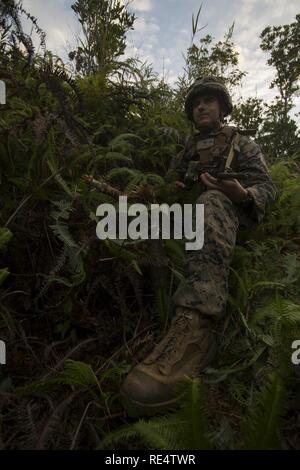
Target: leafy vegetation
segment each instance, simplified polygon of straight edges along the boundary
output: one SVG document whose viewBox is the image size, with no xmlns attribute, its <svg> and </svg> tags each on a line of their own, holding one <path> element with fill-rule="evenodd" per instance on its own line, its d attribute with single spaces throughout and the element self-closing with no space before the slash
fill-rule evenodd
<svg viewBox="0 0 300 470">
<path fill-rule="evenodd" d="M 7 103 L 0 108 L 0 338 L 7 343 L 7 365 L 0 368 L 0 449 L 96 449 L 118 444 L 118 448 L 197 449 L 300 448 L 298 391 L 299 373 L 291 362 L 291 343 L 300 337 L 300 215 L 299 130 L 290 113 L 298 84 L 299 64 L 294 57 L 299 20 L 276 31 L 268 27 L 262 35 L 262 48 L 270 54 L 269 66 L 279 67 L 276 57 L 288 52 L 298 73 L 285 82 L 280 67 L 272 86 L 279 87 L 280 93 L 275 104 L 259 103 L 255 97 L 237 105 L 233 123 L 255 128 L 278 190 L 278 197 L 261 224 L 253 229 L 240 230 L 230 275 L 227 317 L 220 331 L 219 359 L 196 380 L 188 383 L 181 408 L 165 416 L 136 421 L 127 416 L 119 400 L 119 387 L 131 364 L 145 356 L 152 344 L 162 336 L 171 316 L 171 295 L 183 275 L 184 249 L 179 241 L 100 241 L 96 236 L 96 207 L 103 202 L 117 203 L 118 194 L 127 194 L 131 200 L 146 203 L 176 200 L 177 192 L 163 180 L 171 157 L 182 149 L 190 129 L 182 110 L 185 90 L 203 67 L 207 73 L 223 74 L 233 90 L 245 74 L 238 69 L 238 59 L 233 42 L 233 26 L 223 41 L 216 42 L 209 34 L 196 42 L 200 13 L 193 17 L 192 44 L 188 51 L 186 68 L 174 89 L 159 79 L 149 65 L 132 59 L 120 60 L 125 49 L 126 31 L 134 25 L 134 17 L 118 2 L 101 2 L 101 9 L 94 15 L 96 1 L 78 0 L 73 5 L 84 31 L 83 40 L 70 55 L 76 70 L 46 49 L 45 35 L 33 17 L 16 1 L 0 1 L 0 78 L 6 82 Z M 40 53 L 35 52 L 31 38 L 23 32 L 21 19 L 26 17 L 40 39 Z"/>
</svg>

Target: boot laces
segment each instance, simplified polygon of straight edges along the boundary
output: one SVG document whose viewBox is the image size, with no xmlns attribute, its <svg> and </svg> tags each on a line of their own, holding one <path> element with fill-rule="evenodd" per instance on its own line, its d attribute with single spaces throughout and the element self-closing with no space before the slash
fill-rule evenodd
<svg viewBox="0 0 300 470">
<path fill-rule="evenodd" d="M 176 316 L 170 327 L 169 331 L 163 342 L 166 341 L 162 349 L 158 354 L 156 359 L 160 362 L 167 361 L 170 357 L 177 349 L 181 344 L 184 339 L 189 333 L 191 329 L 192 318 L 192 314 L 181 313 Z"/>
</svg>

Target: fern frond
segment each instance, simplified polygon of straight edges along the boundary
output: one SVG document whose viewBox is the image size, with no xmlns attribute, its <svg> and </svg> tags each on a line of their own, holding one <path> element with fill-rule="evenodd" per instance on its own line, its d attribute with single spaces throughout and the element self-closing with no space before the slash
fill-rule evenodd
<svg viewBox="0 0 300 470">
<path fill-rule="evenodd" d="M 128 141 L 131 139 L 135 139 L 143 142 L 143 139 L 139 136 L 135 134 L 129 133 L 124 133 L 126 134 L 121 134 L 114 138 L 109 144 L 112 151 L 127 148 L 133 148 L 133 145 Z"/>
<path fill-rule="evenodd" d="M 51 413 L 49 417 L 47 417 L 43 426 L 39 434 L 35 447 L 36 450 L 42 450 L 46 449 L 47 445 L 54 433 L 57 433 L 57 431 L 60 426 L 62 415 L 67 407 L 70 403 L 74 397 L 75 393 L 72 394 L 59 403 Z"/>
<path fill-rule="evenodd" d="M 60 379 L 63 383 L 72 385 L 76 385 L 82 387 L 90 385 L 98 385 L 98 380 L 91 366 L 85 363 L 80 361 L 76 361 L 69 359 L 65 361 L 65 369 L 60 375 Z"/>
<path fill-rule="evenodd" d="M 143 179 L 143 174 L 141 171 L 134 169 L 130 169 L 126 167 L 118 167 L 120 168 L 115 168 L 110 171 L 106 176 L 107 180 L 111 183 L 119 183 L 123 187 L 126 192 L 128 192 L 135 188 Z"/>
<path fill-rule="evenodd" d="M 184 424 L 178 417 L 174 417 L 164 417 L 154 418 L 148 421 L 140 420 L 128 426 L 124 426 L 116 431 L 112 432 L 102 440 L 100 449 L 103 449 L 112 444 L 116 444 L 121 441 L 136 437 L 140 438 L 148 448 L 164 450 L 175 450 L 179 448 L 181 444 L 178 439 L 178 435 L 177 430 Z"/>
<path fill-rule="evenodd" d="M 4 250 L 4 249 L 11 239 L 12 238 L 12 234 L 9 229 L 5 228 L 0 228 L 0 251 Z"/>
<path fill-rule="evenodd" d="M 23 421 L 19 424 L 24 430 L 25 432 L 21 439 L 20 448 L 25 450 L 29 450 L 33 449 L 36 441 L 37 441 L 39 433 L 38 432 L 38 420 L 39 408 L 37 404 L 32 401 L 30 401 L 26 406 L 20 417 Z"/>
<path fill-rule="evenodd" d="M 256 404 L 253 409 L 250 410 L 246 423 L 246 438 L 242 449 L 253 450 L 270 450 L 280 448 L 280 433 L 281 416 L 283 412 L 283 404 L 284 394 L 283 385 L 281 379 L 277 374 L 273 373 L 268 378 L 267 382 L 260 391 L 256 398 Z"/>
<path fill-rule="evenodd" d="M 11 273 L 8 270 L 8 268 L 2 268 L 4 269 L 0 269 L 0 286 L 9 275 Z"/>
<path fill-rule="evenodd" d="M 130 425 L 122 427 L 110 433 L 102 440 L 100 445 L 98 446 L 97 450 L 108 449 L 113 444 L 117 444 L 121 442 L 126 441 L 137 436 L 138 432 L 134 425 L 135 424 L 131 425 Z"/>
<path fill-rule="evenodd" d="M 75 242 L 70 234 L 70 233 L 66 224 L 60 223 L 58 223 L 54 225 L 49 225 L 52 230 L 55 236 L 57 236 L 63 243 L 65 245 L 69 248 L 78 248 L 78 246 L 76 242 Z"/>
<path fill-rule="evenodd" d="M 54 162 L 49 160 L 47 160 L 47 163 L 50 170 L 55 179 L 69 197 L 74 198 L 74 194 L 73 194 L 68 185 L 58 172 L 58 170 Z"/>
<path fill-rule="evenodd" d="M 152 449 L 169 450 L 175 450 L 179 448 L 182 444 L 179 438 L 180 436 L 177 431 L 184 425 L 184 421 L 177 419 L 173 417 L 161 417 L 161 418 L 150 420 L 147 422 L 143 420 L 139 420 L 135 425 L 136 430 L 148 447 Z"/>
<path fill-rule="evenodd" d="M 111 151 L 109 152 L 108 152 L 104 155 L 98 155 L 95 160 L 96 162 L 101 161 L 116 161 L 120 162 L 123 161 L 123 162 L 132 164 L 133 162 L 131 158 L 119 152 Z"/>
<path fill-rule="evenodd" d="M 279 295 L 276 295 L 264 305 L 256 310 L 251 319 L 251 324 L 254 325 L 265 318 L 270 317 L 287 325 L 289 324 L 292 325 L 300 322 L 300 305 L 288 299 L 286 299 Z"/>
<path fill-rule="evenodd" d="M 205 413 L 200 379 L 188 380 L 188 386 L 186 383 L 181 385 L 178 390 L 182 395 L 181 406 L 179 410 L 160 417 L 153 418 L 147 421 L 143 419 L 109 434 L 101 443 L 101 449 L 106 446 L 131 437 L 138 437 L 151 449 L 171 450 L 206 449 L 210 449 L 211 446 L 206 436 L 208 429 Z"/>
<path fill-rule="evenodd" d="M 189 379 L 186 391 L 185 404 L 183 408 L 179 413 L 182 418 L 188 425 L 186 428 L 184 436 L 184 442 L 186 446 L 186 449 L 206 450 L 212 448 L 205 434 L 208 432 L 208 425 L 205 410 L 205 404 L 203 398 L 203 391 L 200 377 L 193 380 Z"/>
<path fill-rule="evenodd" d="M 70 216 L 71 212 L 75 211 L 70 201 L 62 200 L 59 201 L 52 201 L 52 204 L 56 206 L 58 210 L 57 211 L 53 211 L 51 212 L 51 216 L 57 221 L 60 219 L 68 220 Z"/>
<path fill-rule="evenodd" d="M 22 387 L 18 387 L 16 391 L 18 395 L 22 395 L 30 393 L 39 391 L 48 390 L 54 386 L 61 385 L 69 385 L 76 386 L 80 388 L 93 385 L 97 385 L 100 389 L 98 380 L 91 366 L 83 362 L 82 362 L 69 359 L 65 361 L 65 369 L 54 377 L 47 379 L 38 380 L 31 383 Z"/>
</svg>

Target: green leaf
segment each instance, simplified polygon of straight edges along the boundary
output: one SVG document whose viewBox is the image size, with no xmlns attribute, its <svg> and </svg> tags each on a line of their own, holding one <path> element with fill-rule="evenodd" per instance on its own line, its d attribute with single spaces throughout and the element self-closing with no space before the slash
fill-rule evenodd
<svg viewBox="0 0 300 470">
<path fill-rule="evenodd" d="M 200 378 L 196 378 L 196 379 L 188 381 L 188 386 L 186 392 L 186 403 L 180 414 L 188 425 L 185 430 L 184 436 L 183 437 L 186 449 L 208 450 L 212 448 L 206 436 L 208 429 L 208 425 L 205 410 L 205 401 L 203 395 L 202 384 Z"/>
<path fill-rule="evenodd" d="M 279 432 L 281 423 L 281 416 L 283 412 L 283 405 L 284 391 L 281 379 L 276 373 L 269 375 L 267 382 L 257 394 L 255 406 L 250 408 L 249 414 L 246 421 L 246 427 L 247 433 L 243 449 L 248 450 L 266 450 L 281 449 Z"/>
<path fill-rule="evenodd" d="M 0 228 L 0 251 L 4 250 L 4 249 L 7 245 L 11 239 L 12 238 L 12 234 L 9 229 L 5 228 Z"/>
<path fill-rule="evenodd" d="M 31 383 L 22 387 L 17 387 L 16 393 L 21 395 L 25 394 L 39 391 L 44 390 L 48 390 L 54 386 L 61 385 L 69 385 L 76 386 L 80 388 L 83 388 L 87 386 L 97 385 L 99 388 L 99 383 L 91 366 L 83 362 L 82 362 L 69 359 L 65 361 L 65 367 L 64 371 L 59 373 L 54 377 L 47 379 L 38 380 Z"/>
<path fill-rule="evenodd" d="M 140 276 L 143 276 L 143 274 L 136 260 L 133 260 L 131 263 L 131 264 L 133 267 L 137 272 Z"/>
<path fill-rule="evenodd" d="M 0 269 L 0 285 L 2 284 L 9 275 L 10 274 L 8 270 L 8 268 L 2 268 L 4 269 Z"/>
</svg>

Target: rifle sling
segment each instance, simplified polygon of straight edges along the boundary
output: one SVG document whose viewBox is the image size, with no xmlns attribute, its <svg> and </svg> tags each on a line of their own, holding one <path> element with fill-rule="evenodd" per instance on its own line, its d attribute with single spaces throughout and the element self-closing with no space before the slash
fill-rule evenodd
<svg viewBox="0 0 300 470">
<path fill-rule="evenodd" d="M 232 140 L 229 153 L 227 158 L 226 160 L 224 173 L 230 170 L 231 169 L 231 165 L 234 157 L 235 151 L 235 146 L 239 144 L 241 135 L 237 132 L 234 136 Z"/>
</svg>

